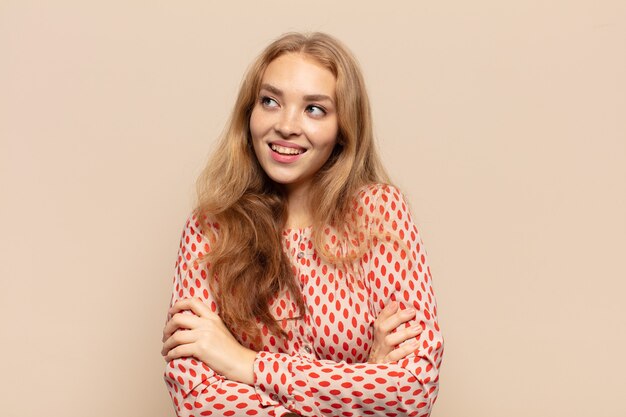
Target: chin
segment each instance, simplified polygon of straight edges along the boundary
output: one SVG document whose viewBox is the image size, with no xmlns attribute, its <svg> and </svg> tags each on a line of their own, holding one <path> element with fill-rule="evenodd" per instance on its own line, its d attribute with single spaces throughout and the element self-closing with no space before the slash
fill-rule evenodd
<svg viewBox="0 0 626 417">
<path fill-rule="evenodd" d="M 273 176 L 269 175 L 269 177 L 275 184 L 286 186 L 295 182 L 296 182 L 296 180 L 292 178 L 287 178 L 280 176 Z"/>
</svg>

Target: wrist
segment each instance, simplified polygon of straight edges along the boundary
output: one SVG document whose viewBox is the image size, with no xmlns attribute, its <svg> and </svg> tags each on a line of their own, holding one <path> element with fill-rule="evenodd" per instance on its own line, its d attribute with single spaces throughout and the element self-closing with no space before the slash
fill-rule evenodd
<svg viewBox="0 0 626 417">
<path fill-rule="evenodd" d="M 225 375 L 228 379 L 249 385 L 254 385 L 254 362 L 256 359 L 256 352 L 252 350 L 242 347 L 241 351 L 236 355 L 233 356 L 233 366 L 229 375 Z"/>
</svg>

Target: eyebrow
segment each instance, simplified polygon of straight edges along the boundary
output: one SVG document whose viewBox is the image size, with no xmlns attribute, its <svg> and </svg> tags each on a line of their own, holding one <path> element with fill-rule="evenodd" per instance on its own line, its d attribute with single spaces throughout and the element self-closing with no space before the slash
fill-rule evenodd
<svg viewBox="0 0 626 417">
<path fill-rule="evenodd" d="M 312 94 L 310 95 L 306 95 L 303 97 L 305 101 L 329 101 L 334 104 L 334 100 L 327 95 L 321 94 Z M 278 96 L 283 96 L 283 92 L 276 87 L 269 84 L 262 84 L 260 88 L 268 91 Z"/>
</svg>

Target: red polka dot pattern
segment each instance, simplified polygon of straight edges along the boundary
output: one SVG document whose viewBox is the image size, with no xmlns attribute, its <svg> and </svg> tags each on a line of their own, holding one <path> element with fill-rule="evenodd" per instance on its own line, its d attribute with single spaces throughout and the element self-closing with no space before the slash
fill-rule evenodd
<svg viewBox="0 0 626 417">
<path fill-rule="evenodd" d="M 263 350 L 257 354 L 254 364 L 255 386 L 229 381 L 201 362 L 191 358 L 176 359 L 167 364 L 164 377 L 178 416 L 281 416 L 290 412 L 305 416 L 428 416 L 438 393 L 438 375 L 443 353 L 443 340 L 437 320 L 437 311 L 425 249 L 402 194 L 393 186 L 376 184 L 368 187 L 359 194 L 356 214 L 361 217 L 375 238 L 370 250 L 359 259 L 356 267 L 347 272 L 323 261 L 312 247 L 311 228 L 284 230 L 282 247 L 288 255 L 295 275 L 299 281 L 307 307 L 304 317 L 298 318 L 297 306 L 286 292 L 272 300 L 272 311 L 290 337 L 286 340 L 278 339 L 260 324 L 263 340 Z M 418 337 L 418 348 L 402 361 L 386 364 L 368 364 L 367 360 L 373 337 L 373 323 L 381 310 L 394 299 L 403 308 L 414 307 L 418 315 L 405 326 L 418 323 L 425 329 Z M 198 220 L 192 215 L 184 228 L 176 264 L 171 304 L 182 298 L 199 297 L 216 312 L 216 305 L 208 289 L 207 272 L 195 262 L 210 250 L 210 243 L 201 235 Z M 235 334 L 244 346 L 250 347 L 244 334 Z"/>
</svg>

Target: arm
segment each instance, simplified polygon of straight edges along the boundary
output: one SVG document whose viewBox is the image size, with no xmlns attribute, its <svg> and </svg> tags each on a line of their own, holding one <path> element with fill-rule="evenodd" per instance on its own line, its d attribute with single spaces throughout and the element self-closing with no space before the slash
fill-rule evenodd
<svg viewBox="0 0 626 417">
<path fill-rule="evenodd" d="M 415 309 L 404 309 L 400 310 L 397 301 L 392 301 L 380 312 L 373 323 L 374 337 L 367 362 L 372 363 L 385 363 L 396 362 L 415 352 L 417 341 L 416 337 L 423 331 L 420 323 L 407 327 L 406 323 L 414 319 L 416 315 Z"/>
<path fill-rule="evenodd" d="M 436 307 L 425 250 L 402 195 L 393 187 L 384 186 L 375 190 L 368 203 L 370 213 L 378 213 L 370 225 L 372 234 L 380 236 L 374 241 L 366 268 L 367 279 L 370 283 L 370 304 L 376 317 L 386 305 L 395 300 L 403 308 L 414 308 L 415 319 L 407 323 L 407 327 L 418 323 L 423 329 L 409 355 L 395 362 L 387 364 L 353 364 L 280 353 L 260 352 L 255 362 L 256 388 L 267 405 L 282 403 L 288 408 L 302 415 L 340 415 L 344 412 L 356 415 L 382 415 L 386 413 L 414 416 L 429 416 L 438 391 L 438 371 L 443 350 L 443 342 L 436 316 Z M 389 235 L 399 237 L 387 239 Z"/>
<path fill-rule="evenodd" d="M 289 411 L 280 405 L 273 407 L 263 407 L 252 386 L 229 380 L 212 369 L 203 362 L 192 357 L 183 357 L 169 361 L 165 367 L 164 378 L 175 408 L 177 416 L 236 416 L 240 415 L 271 416 L 282 416 Z M 180 300 L 199 297 L 211 312 L 217 312 L 217 306 L 209 290 L 207 270 L 199 266 L 195 259 L 202 256 L 210 251 L 210 243 L 201 235 L 197 219 L 192 215 L 186 223 L 181 237 L 175 269 L 170 307 Z M 194 315 L 189 309 L 179 314 Z M 168 314 L 167 321 L 172 317 Z"/>
<path fill-rule="evenodd" d="M 239 384 L 216 375 L 218 383 L 202 383 L 196 371 L 192 377 L 174 373 L 170 392 L 185 396 L 181 415 L 205 412 L 216 412 L 227 415 L 223 410 L 244 416 L 248 410 L 257 415 L 283 415 L 287 410 L 303 415 L 338 415 L 345 412 L 357 415 L 375 415 L 388 412 L 403 415 L 425 416 L 429 414 L 437 393 L 439 364 L 441 360 L 442 340 L 436 320 L 436 310 L 430 284 L 430 276 L 421 242 L 402 197 L 391 188 L 382 192 L 380 188 L 371 199 L 370 212 L 390 213 L 371 223 L 371 230 L 383 236 L 388 232 L 399 236 L 399 240 L 377 239 L 368 257 L 371 262 L 365 266 L 367 277 L 371 282 L 369 296 L 373 316 L 378 315 L 384 305 L 396 300 L 402 308 L 412 306 L 416 310 L 414 323 L 419 323 L 424 330 L 418 339 L 419 343 L 407 357 L 390 364 L 353 364 L 315 359 L 309 355 L 266 352 L 259 352 L 254 362 L 254 386 Z M 180 285 L 174 289 L 175 296 L 182 297 L 187 293 L 194 296 L 206 281 L 194 279 L 194 270 L 182 265 L 182 271 L 189 270 L 189 279 L 179 277 Z M 179 258 L 190 262 L 189 249 L 197 253 L 198 248 L 189 247 Z M 186 245 L 192 245 L 194 229 L 182 238 Z M 194 369 L 210 369 L 198 361 L 193 361 Z M 229 398 L 239 401 L 242 396 L 248 400 L 233 403 Z M 173 400 L 180 409 L 181 401 Z M 173 372 L 181 369 L 172 366 Z M 236 409 L 237 404 L 246 409 Z M 178 385 L 182 394 L 175 389 Z"/>
<path fill-rule="evenodd" d="M 418 339 L 417 349 L 410 355 L 398 361 L 398 365 L 410 372 L 421 389 L 420 401 L 429 412 L 436 399 L 438 392 L 439 370 L 443 352 L 443 339 L 437 319 L 437 307 L 432 285 L 432 278 L 423 243 L 403 195 L 395 187 L 381 186 L 374 208 L 380 215 L 375 218 L 372 225 L 372 233 L 382 236 L 374 247 L 370 273 L 373 305 L 378 310 L 391 301 L 397 301 L 402 308 L 412 308 L 416 314 L 415 319 L 407 323 L 406 328 L 419 323 L 423 330 Z M 387 239 L 388 233 L 398 238 Z"/>
</svg>

